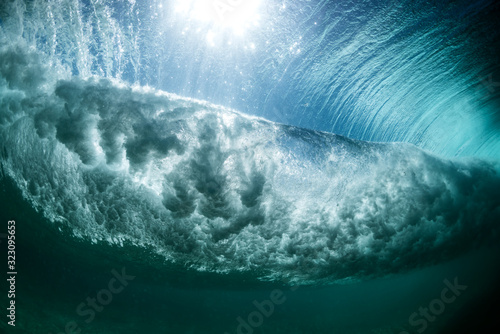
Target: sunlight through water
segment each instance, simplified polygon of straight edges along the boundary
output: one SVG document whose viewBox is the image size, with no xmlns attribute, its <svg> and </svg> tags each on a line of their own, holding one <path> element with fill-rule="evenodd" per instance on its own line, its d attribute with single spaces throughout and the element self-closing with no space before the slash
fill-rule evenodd
<svg viewBox="0 0 500 334">
<path fill-rule="evenodd" d="M 175 7 L 175 12 L 179 15 L 185 16 L 190 21 L 196 21 L 199 23 L 210 26 L 210 30 L 207 36 L 207 40 L 212 43 L 215 35 L 224 32 L 228 31 L 235 35 L 243 36 L 249 30 L 259 25 L 261 4 L 260 0 L 253 1 L 243 0 L 219 0 L 215 1 L 193 0 L 178 0 Z"/>
</svg>

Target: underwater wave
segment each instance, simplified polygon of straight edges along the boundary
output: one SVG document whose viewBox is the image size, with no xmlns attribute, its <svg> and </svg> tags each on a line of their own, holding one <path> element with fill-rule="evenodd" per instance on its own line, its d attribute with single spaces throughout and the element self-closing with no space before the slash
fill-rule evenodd
<svg viewBox="0 0 500 334">
<path fill-rule="evenodd" d="M 498 223 L 500 216 L 500 181 L 498 165 L 481 160 L 445 160 L 405 143 L 373 143 L 351 140 L 341 136 L 278 124 L 204 102 L 102 78 L 57 77 L 36 53 L 18 45 L 0 50 L 0 129 L 3 172 L 14 180 L 32 206 L 52 222 L 65 224 L 77 236 L 95 243 L 102 242 L 120 245 L 126 242 L 153 248 L 167 260 L 200 270 L 224 273 L 256 271 L 262 280 L 286 279 L 294 283 L 340 282 L 382 276 L 442 262 L 498 239 Z"/>
</svg>

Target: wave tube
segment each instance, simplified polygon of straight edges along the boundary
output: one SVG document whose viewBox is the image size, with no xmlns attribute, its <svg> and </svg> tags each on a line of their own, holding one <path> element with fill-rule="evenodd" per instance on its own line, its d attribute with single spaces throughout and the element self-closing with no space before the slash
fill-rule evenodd
<svg viewBox="0 0 500 334">
<path fill-rule="evenodd" d="M 498 165 L 480 160 L 444 160 L 407 143 L 373 143 L 351 140 L 341 136 L 283 125 L 244 115 L 229 109 L 147 88 L 132 87 L 104 78 L 55 80 L 36 55 L 19 46 L 2 49 L 0 55 L 0 114 L 3 172 L 12 178 L 35 208 L 52 222 L 69 226 L 75 235 L 91 241 L 152 247 L 167 260 L 200 270 L 224 273 L 252 272 L 262 280 L 286 279 L 297 284 L 342 282 L 387 275 L 445 261 L 485 244 L 498 241 L 498 223 L 500 216 L 500 181 Z"/>
</svg>

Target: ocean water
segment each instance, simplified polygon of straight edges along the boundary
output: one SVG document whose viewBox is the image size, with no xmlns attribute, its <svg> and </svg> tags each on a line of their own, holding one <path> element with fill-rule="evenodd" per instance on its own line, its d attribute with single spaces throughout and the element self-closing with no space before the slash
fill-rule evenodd
<svg viewBox="0 0 500 334">
<path fill-rule="evenodd" d="M 0 3 L 0 190 L 1 245 L 6 267 L 2 281 L 2 333 L 385 333 L 471 333 L 497 331 L 500 221 L 499 109 L 500 73 L 498 7 L 493 1 L 417 2 L 250 1 L 5 0 Z M 10 236 L 15 236 L 15 265 L 6 262 Z M 15 312 L 7 310 L 15 300 Z"/>
</svg>

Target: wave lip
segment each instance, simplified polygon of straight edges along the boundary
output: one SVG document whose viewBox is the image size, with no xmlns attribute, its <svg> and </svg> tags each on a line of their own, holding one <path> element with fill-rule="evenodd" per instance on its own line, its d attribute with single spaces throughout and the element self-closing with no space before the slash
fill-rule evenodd
<svg viewBox="0 0 500 334">
<path fill-rule="evenodd" d="M 57 76 L 43 67 L 37 56 L 17 47 L 0 51 L 0 132 L 2 140 L 2 165 L 33 205 L 52 221 L 65 223 L 79 236 L 97 242 L 121 243 L 125 241 L 152 246 L 169 260 L 198 269 L 222 272 L 253 271 L 263 279 L 289 279 L 297 283 L 314 282 L 335 282 L 381 276 L 443 261 L 497 239 L 500 213 L 500 182 L 497 165 L 479 160 L 443 160 L 407 144 L 386 144 L 355 141 L 340 136 L 277 124 L 220 107 L 145 88 L 131 87 L 102 78 L 57 80 Z"/>
</svg>

